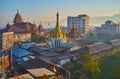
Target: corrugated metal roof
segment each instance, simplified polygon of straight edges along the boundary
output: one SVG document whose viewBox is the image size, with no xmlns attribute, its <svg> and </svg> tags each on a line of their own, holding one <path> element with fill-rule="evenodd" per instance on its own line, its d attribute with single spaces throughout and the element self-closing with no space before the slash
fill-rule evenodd
<svg viewBox="0 0 120 79">
<path fill-rule="evenodd" d="M 32 55 L 34 54 L 21 48 L 17 46 L 14 46 L 12 49 L 12 54 L 17 57 L 23 57 L 28 55 Z"/>
<path fill-rule="evenodd" d="M 55 75 L 56 74 L 51 71 L 45 68 L 37 68 L 35 69 L 27 69 L 27 71 L 35 77 L 39 77 L 44 76 L 45 73 L 47 76 Z"/>
</svg>

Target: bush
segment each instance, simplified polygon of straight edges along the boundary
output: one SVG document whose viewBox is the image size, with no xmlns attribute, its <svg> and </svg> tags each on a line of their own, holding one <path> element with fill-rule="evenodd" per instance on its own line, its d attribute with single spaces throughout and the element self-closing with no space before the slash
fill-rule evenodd
<svg viewBox="0 0 120 79">
<path fill-rule="evenodd" d="M 113 71 L 113 75 L 114 79 L 120 79 L 120 67 L 116 67 Z"/>
<path fill-rule="evenodd" d="M 65 64 L 64 63 L 63 68 L 64 68 L 69 71 L 73 69 L 75 67 L 75 63 L 73 62 L 69 62 Z"/>
</svg>

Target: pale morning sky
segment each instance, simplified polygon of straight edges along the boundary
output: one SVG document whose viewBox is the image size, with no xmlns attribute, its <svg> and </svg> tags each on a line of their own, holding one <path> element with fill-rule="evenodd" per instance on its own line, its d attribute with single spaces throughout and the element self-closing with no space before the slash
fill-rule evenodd
<svg viewBox="0 0 120 79">
<path fill-rule="evenodd" d="M 40 21 L 44 24 L 43 25 L 47 27 L 47 23 L 50 22 L 52 27 L 53 25 L 54 27 L 54 23 L 56 20 L 56 13 L 59 8 L 60 17 L 60 21 L 68 17 L 66 16 L 76 16 L 80 14 L 86 14 L 92 17 L 93 16 L 111 16 L 115 14 L 120 13 L 120 0 L 0 0 L 0 26 L 6 26 L 7 22 L 9 21 L 10 24 L 12 24 L 13 19 L 16 13 L 17 9 L 19 9 L 19 12 L 22 16 L 24 21 L 27 22 L 33 22 L 33 20 L 35 21 L 37 25 L 41 22 Z M 64 24 L 64 22 L 60 24 L 66 26 L 66 21 Z"/>
</svg>

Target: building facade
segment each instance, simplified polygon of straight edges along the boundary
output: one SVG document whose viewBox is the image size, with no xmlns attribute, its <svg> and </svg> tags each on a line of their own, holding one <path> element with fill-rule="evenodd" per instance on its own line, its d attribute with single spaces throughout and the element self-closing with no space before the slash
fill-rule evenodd
<svg viewBox="0 0 120 79">
<path fill-rule="evenodd" d="M 76 25 L 77 30 L 80 34 L 85 35 L 89 32 L 90 27 L 89 26 L 89 16 L 85 14 L 81 15 L 75 16 L 68 16 L 67 19 L 67 23 L 68 31 L 70 31 L 72 29 L 73 23 Z"/>
<path fill-rule="evenodd" d="M 14 33 L 12 32 L 6 32 L 2 34 L 2 51 L 5 51 L 12 47 L 14 44 Z"/>
<path fill-rule="evenodd" d="M 96 34 L 109 34 L 113 35 L 120 32 L 120 23 L 117 23 L 119 24 L 112 22 L 114 21 L 109 20 L 104 22 L 106 23 L 104 25 L 103 23 L 100 27 L 96 27 Z"/>
<path fill-rule="evenodd" d="M 14 42 L 31 42 L 31 33 L 27 32 L 29 33 L 23 33 L 25 32 L 21 33 L 18 33 L 14 34 Z"/>
<path fill-rule="evenodd" d="M 31 42 L 31 32 L 29 31 L 27 31 L 19 27 L 15 26 L 10 26 L 7 30 L 6 28 L 6 32 L 5 30 L 4 33 L 11 32 L 13 32 L 14 33 L 13 38 L 14 42 L 13 40 L 14 43 L 25 42 Z"/>
</svg>

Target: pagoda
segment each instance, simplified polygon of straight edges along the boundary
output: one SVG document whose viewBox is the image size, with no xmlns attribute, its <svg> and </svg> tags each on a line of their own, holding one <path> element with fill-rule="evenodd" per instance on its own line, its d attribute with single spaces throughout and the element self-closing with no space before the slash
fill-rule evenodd
<svg viewBox="0 0 120 79">
<path fill-rule="evenodd" d="M 77 29 L 75 24 L 73 24 L 72 28 L 68 35 L 68 36 L 71 40 L 72 37 L 72 39 L 76 39 L 80 38 L 80 35 L 78 31 L 77 33 Z"/>
<path fill-rule="evenodd" d="M 60 46 L 61 46 L 62 43 L 66 42 L 66 33 L 61 31 L 61 29 L 59 23 L 59 13 L 57 11 L 56 17 L 56 21 L 57 19 L 56 24 L 55 31 L 49 32 L 48 34 L 50 35 L 47 35 L 48 37 L 47 36 L 48 40 L 49 48 L 56 48 Z"/>
</svg>

